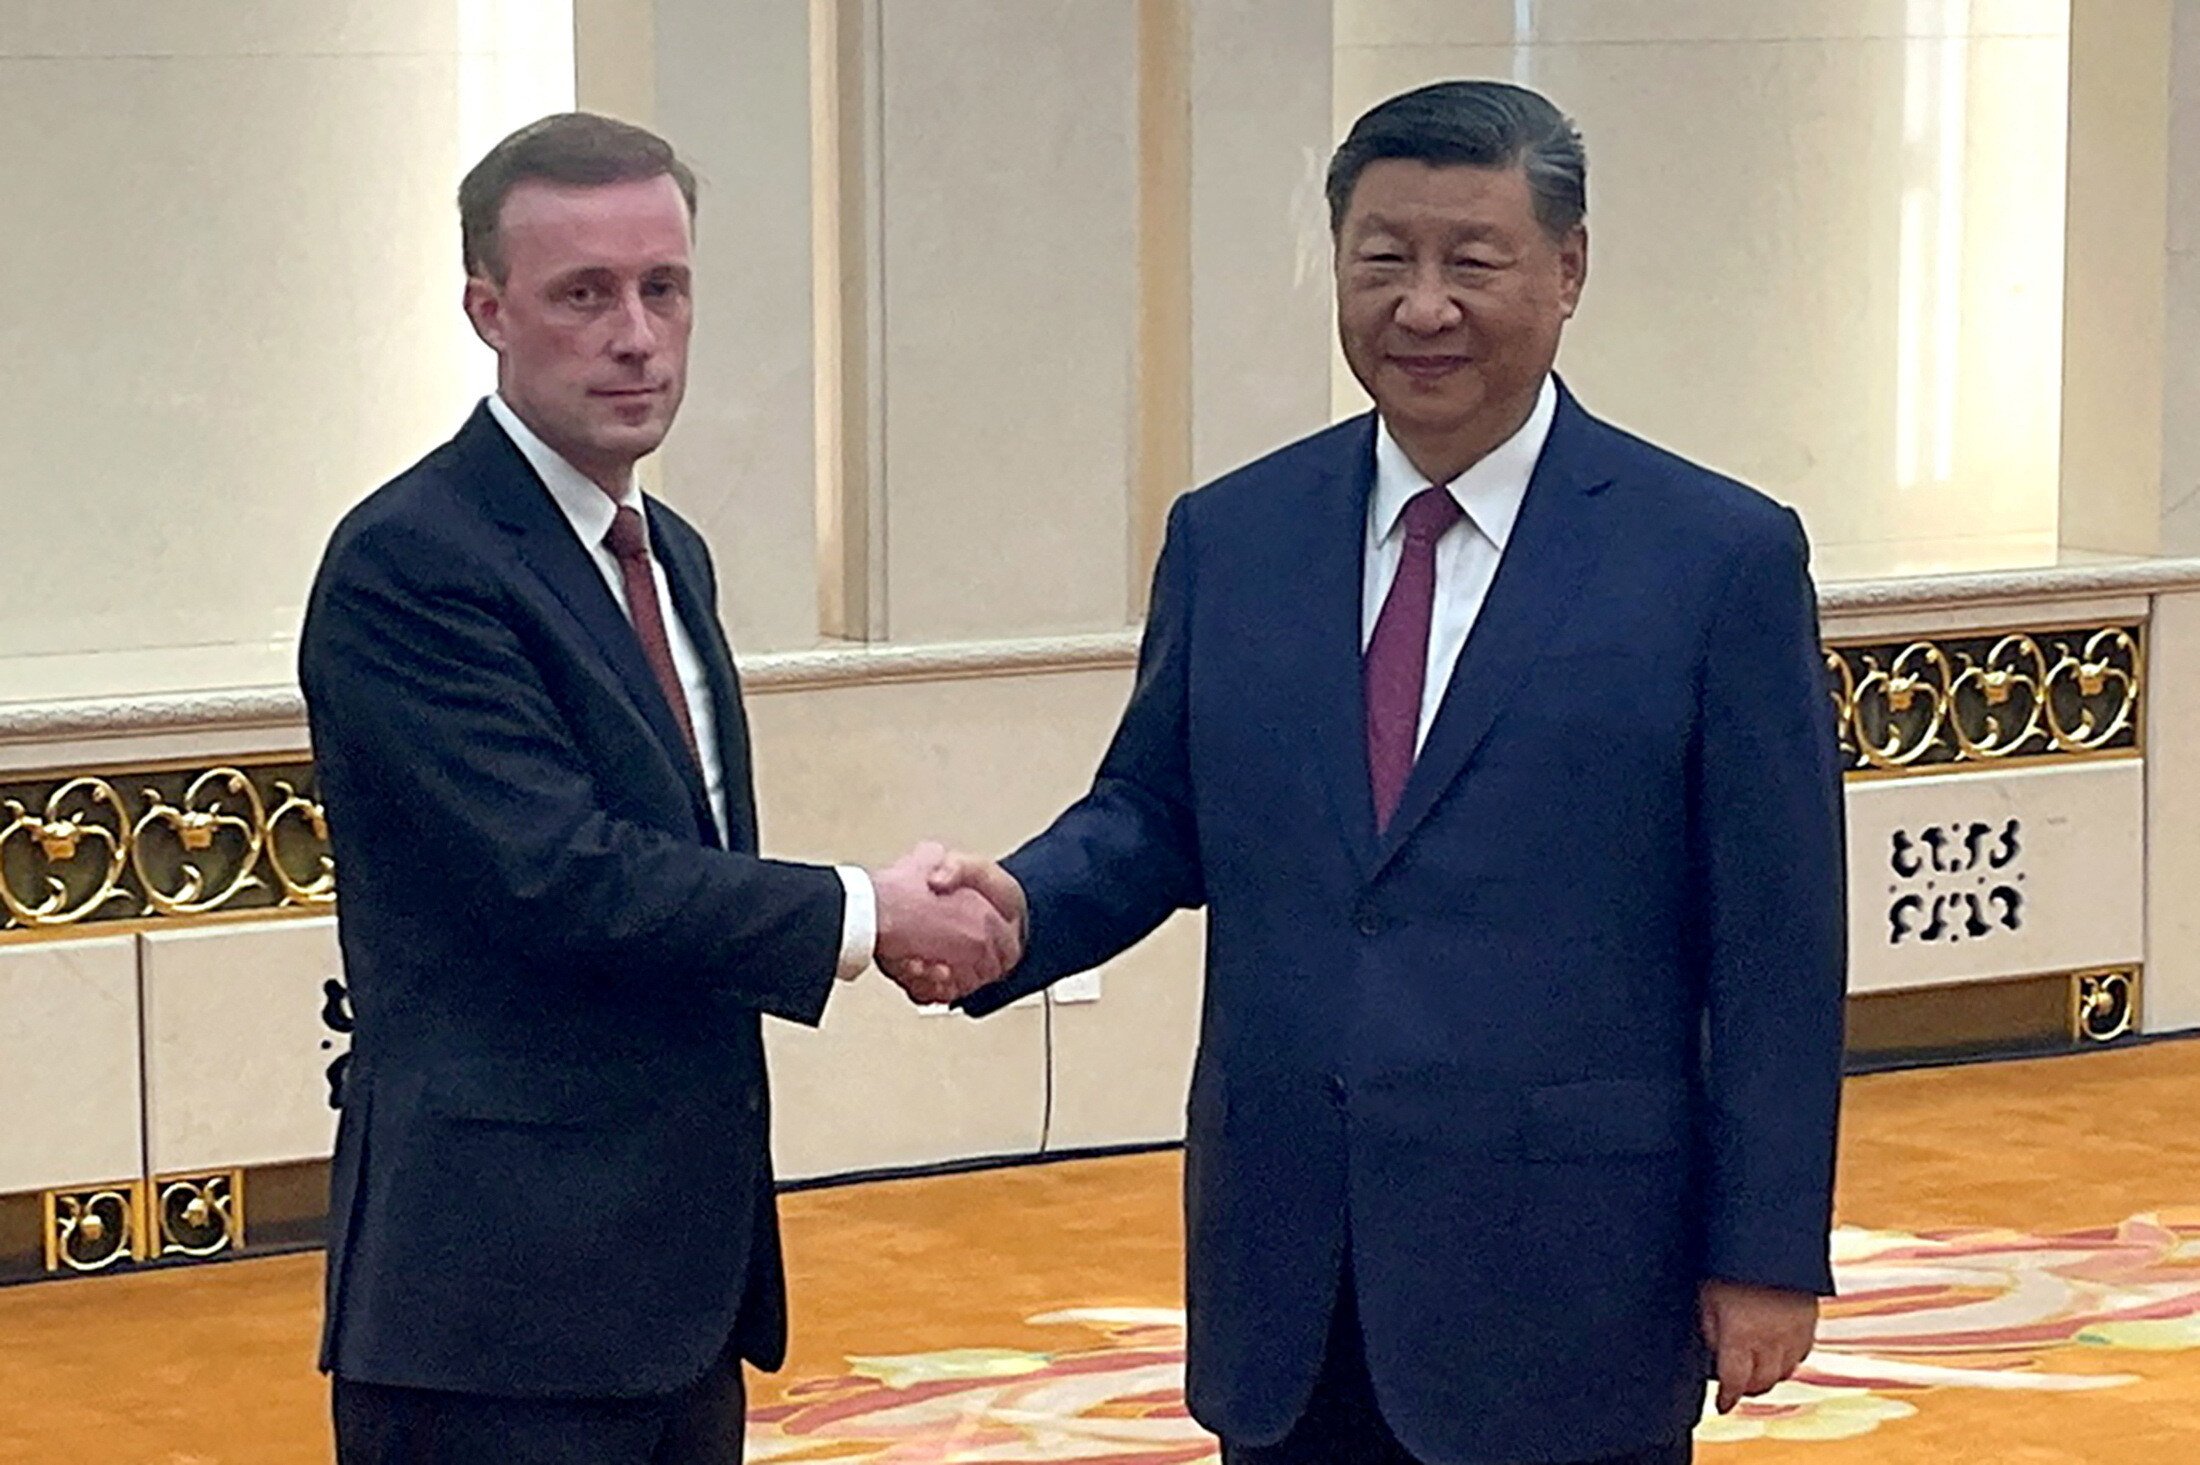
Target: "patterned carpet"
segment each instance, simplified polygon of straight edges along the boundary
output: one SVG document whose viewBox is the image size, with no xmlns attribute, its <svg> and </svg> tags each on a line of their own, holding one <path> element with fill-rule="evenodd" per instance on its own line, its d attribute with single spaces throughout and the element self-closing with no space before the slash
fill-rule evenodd
<svg viewBox="0 0 2200 1465">
<path fill-rule="evenodd" d="M 2126 1389 L 2145 1382 L 2126 1357 L 2200 1350 L 2200 1214 L 2179 1223 L 2144 1215 L 2101 1230 L 2035 1235 L 1995 1230 L 1953 1230 L 1919 1234 L 1843 1230 L 1835 1243 L 1842 1298 L 1828 1313 L 1820 1346 L 1797 1378 L 1724 1418 L 1709 1412 L 1697 1435 L 1701 1445 L 1848 1441 L 1910 1419 L 1960 1393 L 2057 1395 Z M 1057 1349 L 969 1346 L 921 1353 L 851 1356 L 840 1375 L 794 1382 L 778 1402 L 752 1411 L 748 1456 L 756 1461 L 997 1462 L 1084 1461 L 1102 1465 L 1186 1465 L 1215 1459 L 1212 1442 L 1183 1409 L 1184 1316 L 1177 1308 L 1072 1308 L 1024 1319 L 1027 1326 L 1076 1333 Z"/>
<path fill-rule="evenodd" d="M 1850 1084 L 1837 1263 L 1844 1289 L 1804 1374 L 1768 1398 L 1702 1428 L 1700 1458 L 1718 1465 L 2183 1465 L 2200 1457 L 2200 1123 L 2200 1044 L 2189 1041 L 2044 1062 L 1880 1075 Z M 1183 1413 L 1176 1156 L 1163 1154 L 803 1193 L 786 1200 L 796 1335 L 787 1371 L 754 1381 L 750 1458 L 774 1462 L 1186 1465 L 1213 1459 L 1213 1445 Z M 319 1258 L 305 1256 L 0 1292 L 0 1462 L 82 1460 L 125 1465 L 285 1465 L 328 1459 L 325 1386 L 311 1371 Z"/>
</svg>

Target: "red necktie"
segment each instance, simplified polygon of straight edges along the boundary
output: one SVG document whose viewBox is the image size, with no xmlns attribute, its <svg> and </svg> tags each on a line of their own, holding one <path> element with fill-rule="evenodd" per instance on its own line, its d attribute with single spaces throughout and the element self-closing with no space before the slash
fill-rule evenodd
<svg viewBox="0 0 2200 1465">
<path fill-rule="evenodd" d="M 1378 831 L 1385 829 L 1393 816 L 1414 763 L 1425 684 L 1435 584 L 1435 547 L 1439 537 L 1462 517 L 1464 512 L 1446 488 L 1430 487 L 1415 495 L 1402 512 L 1405 542 L 1397 572 L 1380 613 L 1363 661 L 1370 776 Z"/>
<path fill-rule="evenodd" d="M 645 527 L 640 513 L 630 506 L 619 507 L 604 540 L 620 564 L 629 614 L 644 653 L 684 737 L 688 751 L 699 769 L 701 761 L 685 693 L 673 659 L 659 601 Z"/>
</svg>

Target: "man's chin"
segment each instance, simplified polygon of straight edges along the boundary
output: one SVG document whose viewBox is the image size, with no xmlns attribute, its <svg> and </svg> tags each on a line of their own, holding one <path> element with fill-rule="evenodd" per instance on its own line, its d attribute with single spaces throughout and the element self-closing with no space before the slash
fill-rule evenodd
<svg viewBox="0 0 2200 1465">
<path fill-rule="evenodd" d="M 1382 404 L 1385 421 L 1423 434 L 1443 436 L 1474 431 L 1492 415 L 1504 411 L 1488 383 L 1480 380 L 1449 381 L 1438 391 L 1410 386 L 1403 390 L 1385 392 Z"/>
<path fill-rule="evenodd" d="M 616 423 L 603 426 L 595 435 L 595 448 L 608 457 L 636 460 L 656 451 L 667 434 L 670 423 L 654 420 L 641 424 Z"/>
</svg>

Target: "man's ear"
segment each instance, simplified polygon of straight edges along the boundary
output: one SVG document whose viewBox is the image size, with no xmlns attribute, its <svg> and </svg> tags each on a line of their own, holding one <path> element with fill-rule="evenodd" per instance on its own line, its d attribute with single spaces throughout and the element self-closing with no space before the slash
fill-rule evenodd
<svg viewBox="0 0 2200 1465">
<path fill-rule="evenodd" d="M 493 350 L 502 353 L 505 343 L 501 289 L 495 282 L 474 274 L 467 279 L 463 296 L 463 308 L 479 339 Z"/>
<path fill-rule="evenodd" d="M 1576 224 L 1560 245 L 1561 295 L 1566 317 L 1570 319 L 1576 311 L 1588 272 L 1588 234 L 1585 224 Z"/>
</svg>

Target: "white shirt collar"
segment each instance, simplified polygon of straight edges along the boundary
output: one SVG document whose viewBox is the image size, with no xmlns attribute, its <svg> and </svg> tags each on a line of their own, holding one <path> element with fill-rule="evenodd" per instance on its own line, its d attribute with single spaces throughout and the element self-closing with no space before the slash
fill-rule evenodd
<svg viewBox="0 0 2200 1465">
<path fill-rule="evenodd" d="M 1555 417 L 1557 394 L 1553 378 L 1546 375 L 1528 418 L 1514 434 L 1450 482 L 1448 488 L 1473 525 L 1501 552 L 1506 547 Z M 1375 454 L 1376 468 L 1369 520 L 1372 543 L 1381 544 L 1395 532 L 1408 501 L 1430 484 L 1428 478 L 1415 468 L 1378 414 Z"/>
<path fill-rule="evenodd" d="M 630 484 L 626 495 L 615 503 L 601 488 L 540 439 L 496 393 L 485 402 L 490 413 L 527 460 L 584 546 L 593 552 L 601 548 L 619 507 L 632 507 L 647 520 L 643 496 Z"/>
</svg>

